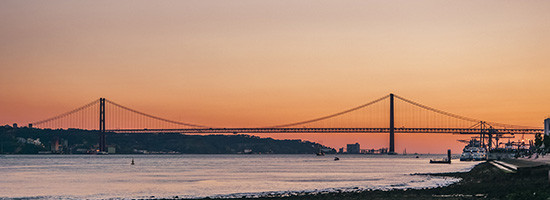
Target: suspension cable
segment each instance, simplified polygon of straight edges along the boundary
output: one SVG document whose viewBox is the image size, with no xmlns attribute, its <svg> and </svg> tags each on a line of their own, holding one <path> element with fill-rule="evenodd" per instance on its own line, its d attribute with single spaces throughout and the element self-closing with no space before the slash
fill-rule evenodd
<svg viewBox="0 0 550 200">
<path fill-rule="evenodd" d="M 64 113 L 61 114 L 47 119 L 31 123 L 34 125 L 39 125 L 45 123 L 62 118 L 75 113 L 77 112 L 85 109 L 99 103 L 99 99 L 95 100 L 94 101 L 83 106 L 68 112 Z"/>
<path fill-rule="evenodd" d="M 397 98 L 411 104 L 430 111 L 445 115 L 451 117 L 463 120 L 477 123 L 484 120 L 480 120 L 472 118 L 462 116 L 454 114 L 440 110 L 434 108 L 409 100 L 397 95 L 393 95 Z M 501 123 L 493 122 L 489 122 L 485 121 L 485 123 L 495 126 L 502 127 L 507 128 L 505 127 L 520 128 L 539 128 L 537 127 L 528 126 L 514 125 Z"/>
<path fill-rule="evenodd" d="M 371 105 L 381 101 L 387 98 L 389 98 L 389 95 L 387 95 L 383 97 L 368 103 L 361 105 L 357 107 L 353 108 L 340 112 L 322 117 L 304 121 L 287 124 L 278 125 L 274 126 L 266 127 L 267 128 L 281 128 L 286 127 L 299 125 L 306 124 L 323 120 L 331 118 L 338 116 L 357 110 Z"/>
<path fill-rule="evenodd" d="M 151 115 L 135 110 L 121 105 L 106 99 L 105 101 L 111 104 L 123 109 L 140 115 L 154 119 L 162 121 L 169 123 L 175 124 L 188 126 L 202 128 L 212 128 L 206 126 L 193 124 L 175 121 Z"/>
</svg>

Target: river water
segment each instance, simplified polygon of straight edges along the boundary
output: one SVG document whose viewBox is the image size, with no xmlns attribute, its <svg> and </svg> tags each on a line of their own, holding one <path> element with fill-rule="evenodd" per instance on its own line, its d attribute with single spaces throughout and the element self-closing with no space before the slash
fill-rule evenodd
<svg viewBox="0 0 550 200">
<path fill-rule="evenodd" d="M 468 171 L 478 162 L 460 162 L 454 159 L 452 164 L 429 164 L 429 158 L 440 158 L 444 156 L 428 156 L 422 155 L 416 159 L 414 155 L 400 156 L 374 155 L 338 155 L 340 161 L 333 161 L 334 156 L 296 155 L 0 155 L 0 198 L 89 199 L 171 198 L 221 197 L 264 196 L 272 194 L 290 194 L 303 192 L 348 191 L 372 189 L 409 188 L 421 188 L 446 186 L 459 180 L 453 178 L 410 175 L 414 173 L 428 173 Z M 132 158 L 136 165 L 130 165 Z"/>
</svg>

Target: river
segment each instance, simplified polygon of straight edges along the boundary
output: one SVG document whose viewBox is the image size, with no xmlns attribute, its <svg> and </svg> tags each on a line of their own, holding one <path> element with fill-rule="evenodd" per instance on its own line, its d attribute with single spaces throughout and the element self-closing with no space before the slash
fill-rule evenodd
<svg viewBox="0 0 550 200">
<path fill-rule="evenodd" d="M 442 158 L 444 155 L 420 155 L 418 159 L 413 155 L 338 155 L 340 161 L 334 161 L 334 155 L 321 156 L 309 155 L 0 155 L 0 198 L 79 199 L 121 199 L 144 198 L 177 198 L 263 196 L 273 194 L 290 194 L 303 192 L 350 191 L 373 189 L 412 188 L 422 188 L 446 186 L 459 180 L 453 178 L 410 175 L 414 173 L 429 173 L 467 171 L 479 162 L 461 162 L 454 159 L 452 164 L 428 164 L 430 158 Z M 130 164 L 133 158 L 136 165 Z"/>
</svg>

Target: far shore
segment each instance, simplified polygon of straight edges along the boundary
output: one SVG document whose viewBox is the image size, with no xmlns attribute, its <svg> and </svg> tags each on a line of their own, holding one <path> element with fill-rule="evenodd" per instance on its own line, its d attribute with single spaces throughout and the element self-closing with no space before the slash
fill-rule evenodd
<svg viewBox="0 0 550 200">
<path fill-rule="evenodd" d="M 405 199 L 412 199 L 416 200 L 433 199 L 460 200 L 467 199 L 506 199 L 545 200 L 550 199 L 550 188 L 549 175 L 550 165 L 542 166 L 518 173 L 505 173 L 487 162 L 479 164 L 468 172 L 428 174 L 432 176 L 446 176 L 459 178 L 463 179 L 457 183 L 444 187 L 425 189 L 404 189 L 385 191 L 378 190 L 355 192 L 340 192 L 317 194 L 299 194 L 291 196 L 278 196 L 254 198 L 249 198 L 247 199 L 269 200 L 357 200 L 361 199 L 372 200 Z M 246 199 L 248 198 L 237 198 L 240 199 Z"/>
</svg>

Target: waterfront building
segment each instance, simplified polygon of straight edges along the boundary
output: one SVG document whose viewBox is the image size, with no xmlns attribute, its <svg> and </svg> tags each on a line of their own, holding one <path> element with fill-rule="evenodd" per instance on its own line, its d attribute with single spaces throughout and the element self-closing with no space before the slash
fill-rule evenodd
<svg viewBox="0 0 550 200">
<path fill-rule="evenodd" d="M 359 154 L 360 152 L 360 144 L 358 143 L 354 143 L 356 144 L 347 144 L 347 153 L 352 154 Z"/>
<path fill-rule="evenodd" d="M 111 154 L 115 154 L 116 152 L 116 147 L 114 146 L 109 146 L 107 149 L 107 153 Z"/>
<path fill-rule="evenodd" d="M 544 120 L 544 134 L 546 135 L 550 135 L 550 118 L 548 118 Z"/>
</svg>

